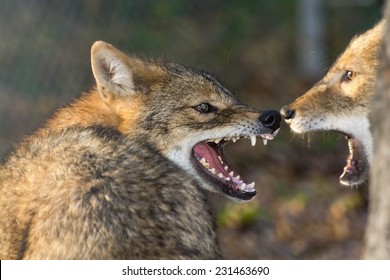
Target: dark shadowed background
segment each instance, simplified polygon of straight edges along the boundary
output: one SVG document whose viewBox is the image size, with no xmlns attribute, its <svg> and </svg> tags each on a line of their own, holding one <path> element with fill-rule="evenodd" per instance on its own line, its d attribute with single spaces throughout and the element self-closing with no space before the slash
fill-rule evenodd
<svg viewBox="0 0 390 280">
<path fill-rule="evenodd" d="M 104 40 L 131 54 L 162 59 L 200 68 L 214 74 L 244 102 L 258 109 L 280 108 L 302 94 L 325 73 L 330 64 L 344 49 L 353 35 L 369 28 L 381 18 L 382 1 L 372 0 L 214 0 L 173 0 L 169 1 L 137 0 L 75 0 L 71 1 L 29 0 L 0 0 L 0 157 L 4 158 L 13 145 L 26 135 L 43 125 L 46 118 L 58 107 L 70 102 L 82 92 L 90 89 L 94 83 L 90 67 L 90 47 L 95 40 Z M 219 226 L 220 240 L 225 259 L 357 259 L 360 255 L 367 213 L 367 184 L 355 189 L 341 187 L 338 182 L 347 154 L 346 139 L 333 133 L 317 133 L 304 136 L 293 135 L 283 122 L 279 136 L 265 147 L 260 142 L 253 148 L 248 140 L 228 145 L 226 151 L 231 163 L 248 182 L 255 181 L 258 194 L 252 203 L 238 204 L 210 194 Z"/>
</svg>

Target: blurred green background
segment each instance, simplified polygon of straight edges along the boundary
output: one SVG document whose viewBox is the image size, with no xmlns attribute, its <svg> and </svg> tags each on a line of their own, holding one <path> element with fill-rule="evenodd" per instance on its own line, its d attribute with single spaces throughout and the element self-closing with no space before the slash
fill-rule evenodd
<svg viewBox="0 0 390 280">
<path fill-rule="evenodd" d="M 82 92 L 90 89 L 94 83 L 89 61 L 91 44 L 97 40 L 104 40 L 129 53 L 141 56 L 159 58 L 203 69 L 214 74 L 244 102 L 258 109 L 278 109 L 302 94 L 324 74 L 333 61 L 344 49 L 353 35 L 369 28 L 381 17 L 382 1 L 370 0 L 214 0 L 173 0 L 169 1 L 137 0 L 128 1 L 86 0 L 61 1 L 39 0 L 0 0 L 0 157 L 4 158 L 9 150 L 25 135 L 42 126 L 46 118 L 57 108 L 70 102 Z M 333 133 L 317 133 L 305 136 L 293 135 L 283 122 L 279 136 L 265 147 L 259 143 L 254 149 L 247 140 L 227 145 L 227 153 L 231 163 L 248 182 L 256 181 L 257 196 L 251 203 L 236 204 L 210 194 L 219 226 L 220 241 L 224 257 L 230 259 L 357 259 L 361 251 L 367 212 L 367 184 L 355 189 L 341 187 L 338 182 L 347 154 L 346 140 Z M 308 27 L 315 30 L 313 39 Z"/>
</svg>

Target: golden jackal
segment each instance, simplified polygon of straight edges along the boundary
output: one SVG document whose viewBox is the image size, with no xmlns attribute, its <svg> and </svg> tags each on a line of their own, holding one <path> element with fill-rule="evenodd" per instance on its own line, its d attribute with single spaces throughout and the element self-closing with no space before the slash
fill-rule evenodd
<svg viewBox="0 0 390 280">
<path fill-rule="evenodd" d="M 369 119 L 369 109 L 371 98 L 374 94 L 377 68 L 379 63 L 378 58 L 378 53 L 382 40 L 384 22 L 380 21 L 375 27 L 363 34 L 352 39 L 350 43 L 344 52 L 330 69 L 323 79 L 307 92 L 292 103 L 283 107 L 281 111 L 282 116 L 294 132 L 301 133 L 318 130 L 327 130 L 336 131 L 345 135 L 348 140 L 349 154 L 344 171 L 340 177 L 340 183 L 349 186 L 357 185 L 367 180 L 369 165 L 372 158 L 373 150 Z"/>
<path fill-rule="evenodd" d="M 220 257 L 212 218 L 207 206 L 205 190 L 215 192 L 237 201 L 248 201 L 255 195 L 254 183 L 248 184 L 228 165 L 223 153 L 223 146 L 229 141 L 247 137 L 254 145 L 258 136 L 265 141 L 273 139 L 279 128 L 281 117 L 277 111 L 258 112 L 242 104 L 219 82 L 209 74 L 175 64 L 165 64 L 127 56 L 105 42 L 96 42 L 91 49 L 92 69 L 97 84 L 96 89 L 84 95 L 67 107 L 60 109 L 43 129 L 25 140 L 8 158 L 0 168 L 0 259 L 147 259 L 211 259 Z"/>
</svg>

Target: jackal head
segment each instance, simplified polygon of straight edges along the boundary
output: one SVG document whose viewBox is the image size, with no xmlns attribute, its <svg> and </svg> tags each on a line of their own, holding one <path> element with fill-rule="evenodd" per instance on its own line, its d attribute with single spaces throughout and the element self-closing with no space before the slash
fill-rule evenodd
<svg viewBox="0 0 390 280">
<path fill-rule="evenodd" d="M 139 141 L 152 146 L 195 178 L 204 189 L 219 193 L 237 201 L 243 201 L 251 199 L 256 193 L 254 183 L 248 184 L 235 172 L 225 159 L 223 149 L 226 143 L 244 138 L 248 138 L 255 146 L 257 137 L 263 139 L 264 143 L 274 138 L 280 126 L 281 116 L 277 111 L 270 111 L 260 112 L 240 103 L 220 82 L 210 75 L 201 71 L 170 63 L 166 64 L 127 56 L 108 44 L 100 41 L 93 44 L 91 52 L 92 68 L 97 84 L 97 94 L 108 109 L 116 126 L 122 133 L 135 141 Z"/>
<path fill-rule="evenodd" d="M 337 60 L 322 80 L 307 92 L 290 104 L 282 107 L 281 114 L 292 130 L 297 133 L 302 133 L 319 130 L 336 131 L 345 135 L 348 141 L 349 153 L 344 171 L 340 177 L 340 184 L 351 186 L 357 185 L 365 181 L 368 176 L 369 163 L 371 162 L 373 151 L 372 136 L 370 131 L 369 114 L 370 101 L 375 89 L 376 74 L 378 63 L 378 51 L 381 44 L 384 22 L 382 21 L 372 29 L 363 34 L 352 39 L 345 51 Z"/>
</svg>

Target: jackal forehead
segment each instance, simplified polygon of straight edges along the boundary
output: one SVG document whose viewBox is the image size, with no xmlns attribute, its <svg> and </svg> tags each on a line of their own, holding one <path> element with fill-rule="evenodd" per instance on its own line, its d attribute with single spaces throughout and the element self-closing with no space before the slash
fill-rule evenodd
<svg viewBox="0 0 390 280">
<path fill-rule="evenodd" d="M 238 102 L 231 91 L 226 88 L 217 78 L 210 74 L 204 71 L 194 68 L 176 64 L 168 64 L 166 68 L 170 75 L 171 76 L 176 78 L 176 82 L 180 84 L 176 86 L 181 88 L 193 97 L 198 94 L 203 98 L 216 101 L 218 100 L 230 104 L 236 103 Z"/>
<path fill-rule="evenodd" d="M 203 74 L 204 78 L 208 80 L 212 83 L 222 92 L 227 95 L 231 97 L 233 97 L 232 91 L 231 93 L 217 78 L 216 78 L 210 74 L 206 72 L 201 73 Z"/>
<path fill-rule="evenodd" d="M 210 74 L 202 71 L 200 74 L 205 81 L 206 81 L 213 87 L 213 91 L 211 91 L 211 97 L 221 101 L 224 103 L 231 105 L 235 105 L 239 104 L 239 102 L 230 90 L 227 89 L 217 78 Z"/>
<path fill-rule="evenodd" d="M 171 63 L 170 63 L 166 65 L 166 69 L 171 73 L 169 74 L 175 75 L 180 77 L 184 77 L 188 76 L 192 78 L 197 77 L 206 81 L 207 81 L 215 86 L 226 94 L 230 96 L 234 96 L 233 95 L 216 77 L 205 71 L 192 67 L 187 67 L 182 65 Z"/>
</svg>

